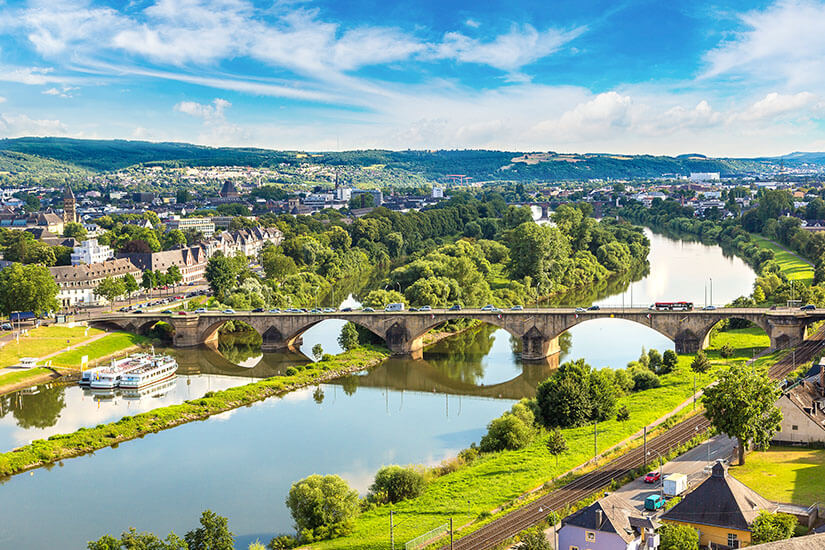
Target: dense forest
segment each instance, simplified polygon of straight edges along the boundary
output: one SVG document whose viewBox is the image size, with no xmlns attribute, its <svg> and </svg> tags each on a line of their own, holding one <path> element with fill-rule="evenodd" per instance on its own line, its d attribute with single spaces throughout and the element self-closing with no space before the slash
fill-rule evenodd
<svg viewBox="0 0 825 550">
<path fill-rule="evenodd" d="M 477 181 L 546 181 L 660 177 L 664 174 L 688 174 L 692 172 L 719 172 L 723 175 L 770 171 L 782 163 L 823 162 L 823 155 L 801 153 L 781 158 L 749 159 L 709 158 L 699 155 L 669 156 L 592 154 L 527 153 L 481 150 L 402 151 L 370 150 L 313 153 L 247 148 L 209 147 L 180 143 L 158 143 L 118 140 L 82 140 L 66 138 L 17 138 L 0 140 L 0 152 L 25 154 L 17 158 L 35 166 L 46 162 L 57 163 L 58 172 L 68 170 L 113 171 L 136 165 L 193 166 L 231 166 L 276 167 L 281 164 L 294 165 L 305 163 L 325 165 L 369 167 L 422 177 L 432 181 L 440 181 L 450 174 L 466 175 Z"/>
</svg>

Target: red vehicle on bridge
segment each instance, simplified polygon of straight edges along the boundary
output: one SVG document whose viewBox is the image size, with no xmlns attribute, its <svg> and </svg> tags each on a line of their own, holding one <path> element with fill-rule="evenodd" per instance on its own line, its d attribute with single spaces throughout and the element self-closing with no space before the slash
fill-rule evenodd
<svg viewBox="0 0 825 550">
<path fill-rule="evenodd" d="M 680 301 L 678 302 L 656 302 L 649 308 L 659 311 L 691 311 L 693 308 L 693 302 Z"/>
</svg>

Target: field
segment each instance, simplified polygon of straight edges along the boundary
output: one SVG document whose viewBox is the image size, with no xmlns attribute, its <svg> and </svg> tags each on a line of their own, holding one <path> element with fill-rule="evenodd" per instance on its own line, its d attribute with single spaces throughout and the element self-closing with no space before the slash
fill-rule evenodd
<svg viewBox="0 0 825 550">
<path fill-rule="evenodd" d="M 825 502 L 825 485 L 822 481 L 825 477 L 825 450 L 790 447 L 773 447 L 765 452 L 756 451 L 748 454 L 745 465 L 732 467 L 729 472 L 735 477 L 767 499 L 807 506 L 817 502 Z"/>
<path fill-rule="evenodd" d="M 799 280 L 809 285 L 813 282 L 814 269 L 809 263 L 793 253 L 789 252 L 773 242 L 761 236 L 755 234 L 751 234 L 751 238 L 755 244 L 762 248 L 768 249 L 774 252 L 776 260 L 784 274 L 791 280 Z"/>
<path fill-rule="evenodd" d="M 712 331 L 709 345 L 706 351 L 709 356 L 714 357 L 718 357 L 718 351 L 723 345 L 727 344 L 734 348 L 735 352 L 734 358 L 750 358 L 761 351 L 761 350 L 770 346 L 770 338 L 760 327 L 752 326 L 752 327 L 740 329 L 733 329 L 725 331 Z"/>
<path fill-rule="evenodd" d="M 103 358 L 132 347 L 145 344 L 149 342 L 148 338 L 130 333 L 117 332 L 105 336 L 88 344 L 79 346 L 73 350 L 57 355 L 51 359 L 53 366 L 71 368 L 79 368 L 82 356 L 87 355 L 90 363 L 98 359 Z"/>
<path fill-rule="evenodd" d="M 74 346 L 104 332 L 97 329 L 89 328 L 86 334 L 86 327 L 65 327 L 51 326 L 49 327 L 41 327 L 31 330 L 17 342 L 11 341 L 0 349 L 0 366 L 6 366 L 15 365 L 21 357 L 32 357 L 39 358 L 57 352 L 69 346 Z"/>
</svg>

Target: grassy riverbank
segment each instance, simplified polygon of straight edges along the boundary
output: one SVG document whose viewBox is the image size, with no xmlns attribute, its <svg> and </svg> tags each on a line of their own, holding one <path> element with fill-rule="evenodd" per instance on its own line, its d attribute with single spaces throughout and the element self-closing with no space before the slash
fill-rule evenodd
<svg viewBox="0 0 825 550">
<path fill-rule="evenodd" d="M 431 482 L 420 497 L 393 506 L 396 521 L 395 538 L 402 543 L 446 522 L 451 518 L 460 526 L 484 517 L 501 506 L 506 506 L 519 496 L 555 478 L 593 458 L 594 451 L 593 425 L 562 430 L 570 450 L 559 457 L 558 465 L 545 446 L 548 435 L 543 432 L 525 449 L 483 455 L 477 460 Z M 630 413 L 630 420 L 623 422 L 612 419 L 598 425 L 598 448 L 601 452 L 624 441 L 647 425 L 664 416 L 691 397 L 693 389 L 693 373 L 689 368 L 693 355 L 679 356 L 679 364 L 675 371 L 662 377 L 662 387 L 628 395 L 620 399 L 618 405 L 626 405 Z M 356 521 L 353 532 L 348 537 L 312 544 L 311 549 L 356 549 L 389 548 L 388 531 L 390 507 L 384 506 L 364 513 Z M 697 377 L 697 387 L 702 387 L 715 378 L 717 369 L 723 367 L 726 361 L 721 359 L 716 349 L 709 349 L 708 355 L 715 367 L 710 373 Z M 754 339 L 752 334 L 730 331 L 719 338 L 717 345 Z M 729 361 L 740 361 L 751 358 L 751 349 L 737 350 Z M 768 356 L 759 361 L 765 363 L 777 360 L 775 356 Z"/>
<path fill-rule="evenodd" d="M 36 367 L 37 368 L 25 369 L 0 375 L 0 394 L 11 392 L 58 376 L 54 371 L 48 368 Z"/>
<path fill-rule="evenodd" d="M 9 475 L 87 453 L 129 440 L 233 409 L 276 395 L 280 395 L 299 388 L 320 383 L 376 365 L 388 356 L 387 351 L 379 348 L 361 348 L 343 353 L 328 360 L 309 364 L 293 374 L 269 379 L 221 391 L 207 393 L 204 397 L 179 404 L 160 408 L 133 416 L 127 416 L 115 422 L 91 428 L 82 428 L 70 434 L 54 435 L 45 440 L 37 440 L 16 450 L 0 454 L 0 475 Z"/>
<path fill-rule="evenodd" d="M 814 269 L 811 264 L 795 254 L 778 245 L 772 241 L 756 234 L 751 234 L 751 239 L 757 246 L 774 252 L 775 260 L 778 264 L 782 272 L 787 276 L 789 280 L 797 280 L 809 285 L 813 283 L 814 273 Z"/>
<path fill-rule="evenodd" d="M 21 357 L 29 357 L 40 358 L 60 351 L 70 346 L 75 346 L 105 332 L 101 330 L 79 326 L 75 327 L 57 326 L 49 326 L 31 329 L 17 341 L 13 340 L 0 348 L 0 365 L 5 366 L 17 364 Z"/>
<path fill-rule="evenodd" d="M 80 370 L 82 357 L 87 356 L 89 361 L 88 366 L 92 366 L 97 363 L 104 362 L 115 355 L 127 353 L 149 343 L 152 339 L 142 336 L 124 332 L 115 332 L 56 356 L 51 359 L 53 366 Z"/>
</svg>

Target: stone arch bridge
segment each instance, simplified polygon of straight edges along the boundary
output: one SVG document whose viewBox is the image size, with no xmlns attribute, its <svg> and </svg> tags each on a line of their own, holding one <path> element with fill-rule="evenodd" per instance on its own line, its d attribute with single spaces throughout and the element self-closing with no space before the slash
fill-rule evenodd
<svg viewBox="0 0 825 550">
<path fill-rule="evenodd" d="M 335 319 L 350 321 L 367 329 L 382 339 L 393 354 L 420 357 L 425 333 L 451 319 L 474 319 L 500 327 L 522 340 L 522 359 L 529 361 L 543 361 L 559 351 L 558 336 L 574 326 L 593 319 L 614 318 L 636 322 L 659 332 L 672 340 L 678 353 L 694 353 L 706 345 L 710 329 L 721 320 L 735 318 L 747 320 L 761 327 L 770 338 L 771 349 L 783 349 L 803 342 L 808 324 L 825 319 L 825 310 L 803 311 L 792 309 L 724 308 L 714 310 L 678 311 L 653 311 L 646 308 L 603 308 L 597 311 L 577 312 L 571 308 L 543 308 L 521 310 L 483 311 L 479 309 L 466 309 L 459 311 L 435 310 L 431 312 L 393 312 L 275 313 L 257 313 L 241 312 L 233 314 L 211 312 L 199 314 L 173 315 L 157 313 L 110 313 L 92 317 L 89 322 L 97 326 L 106 326 L 139 333 L 143 333 L 159 321 L 169 322 L 174 328 L 174 347 L 192 347 L 215 341 L 221 326 L 228 321 L 244 321 L 262 335 L 262 348 L 267 351 L 294 350 L 300 345 L 302 333 L 324 320 Z"/>
</svg>

